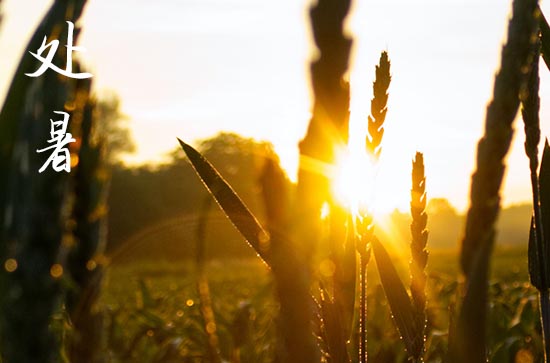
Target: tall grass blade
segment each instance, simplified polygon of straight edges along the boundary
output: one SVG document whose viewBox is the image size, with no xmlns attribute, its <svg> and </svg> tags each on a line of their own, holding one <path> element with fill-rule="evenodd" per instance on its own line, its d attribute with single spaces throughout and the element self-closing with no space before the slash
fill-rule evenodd
<svg viewBox="0 0 550 363">
<path fill-rule="evenodd" d="M 349 363 L 350 359 L 346 347 L 347 337 L 345 334 L 347 321 L 342 320 L 343 316 L 340 310 L 341 307 L 337 304 L 335 300 L 330 298 L 329 293 L 322 283 L 321 285 L 320 300 L 320 307 L 321 335 L 326 346 L 325 348 L 328 363 Z"/>
<path fill-rule="evenodd" d="M 539 15 L 540 13 L 539 22 L 540 30 L 541 50 L 541 54 L 545 63 L 550 71 L 550 26 L 547 21 L 545 17 L 543 12 L 539 9 Z"/>
<path fill-rule="evenodd" d="M 536 228 L 534 218 L 532 216 L 529 234 L 528 249 L 528 267 L 530 279 L 531 284 L 538 290 L 543 290 L 546 285 L 547 278 L 546 269 L 540 260 L 544 257 L 544 253 L 542 250 L 543 246 L 537 238 Z"/>
<path fill-rule="evenodd" d="M 390 306 L 394 321 L 402 338 L 409 356 L 413 358 L 415 353 L 421 349 L 423 341 L 423 337 L 420 333 L 416 324 L 416 320 L 415 311 L 408 294 L 386 250 L 376 237 L 372 238 L 372 246 L 381 282 Z"/>
<path fill-rule="evenodd" d="M 289 217 L 291 212 L 289 200 L 289 191 L 286 187 L 285 174 L 273 155 L 267 159 L 260 178 L 262 193 L 266 209 L 268 230 L 271 237 L 270 242 L 271 258 L 270 263 L 276 284 L 277 297 L 280 303 L 280 312 L 278 318 L 279 328 L 283 339 L 278 348 L 278 358 L 283 362 L 303 362 L 312 361 L 319 353 L 319 348 L 313 339 L 312 322 L 314 315 L 314 302 L 309 292 L 309 264 L 303 262 L 303 255 L 296 251 L 296 246 L 289 233 Z"/>
<path fill-rule="evenodd" d="M 547 139 L 544 144 L 544 150 L 542 154 L 542 160 L 540 168 L 539 186 L 540 190 L 540 207 L 542 223 L 542 231 L 550 231 L 550 145 Z M 540 286 L 547 289 L 550 288 L 550 273 L 547 272 L 546 286 Z M 550 251 L 550 245 L 549 248 L 544 251 L 544 258 L 548 258 L 548 254 Z M 547 238 L 543 243 L 548 246 Z M 550 270 L 550 267 L 546 267 L 547 270 Z M 550 264 L 549 260 L 547 264 Z"/>
<path fill-rule="evenodd" d="M 513 14 L 509 24 L 507 41 L 502 51 L 501 67 L 495 78 L 493 99 L 487 109 L 485 132 L 478 145 L 476 170 L 472 177 L 470 207 L 467 216 L 465 235 L 463 239 L 460 261 L 466 280 L 466 291 L 457 325 L 456 340 L 450 343 L 451 356 L 454 362 L 467 363 L 481 363 L 486 361 L 486 323 L 488 304 L 488 271 L 495 234 L 495 224 L 500 207 L 500 198 L 499 193 L 505 171 L 504 160 L 511 143 L 513 132 L 512 124 L 519 106 L 521 88 L 525 81 L 529 67 L 533 40 L 535 39 L 537 24 L 536 16 L 537 0 L 514 0 L 513 5 Z"/>
<path fill-rule="evenodd" d="M 289 362 L 309 361 L 318 354 L 311 330 L 311 320 L 313 316 L 313 304 L 309 294 L 308 273 L 309 265 L 301 263 L 299 256 L 293 249 L 294 244 L 279 230 L 273 230 L 273 237 L 267 233 L 233 190 L 209 162 L 197 151 L 179 139 L 178 140 L 198 175 L 230 220 L 263 260 L 271 267 L 277 280 L 278 295 L 281 305 L 281 311 L 283 334 L 285 341 L 285 349 L 282 359 Z"/>
<path fill-rule="evenodd" d="M 550 289 L 550 263 L 548 254 L 550 251 L 550 244 L 544 232 L 546 231 L 550 231 L 550 147 L 548 142 L 546 139 L 540 170 L 539 182 L 540 194 L 540 209 L 541 219 L 542 239 L 536 238 L 532 239 L 538 244 L 536 250 L 538 257 L 537 261 L 540 263 L 538 267 L 538 272 L 540 283 L 534 286 L 541 291 L 544 290 Z M 536 221 L 533 222 L 535 228 L 532 234 L 536 237 L 538 237 Z M 533 274 L 536 272 L 532 270 Z"/>
<path fill-rule="evenodd" d="M 550 280 L 550 263 L 549 256 L 550 246 L 546 231 L 550 231 L 550 147 L 547 140 L 544 148 L 540 172 L 540 177 L 537 187 L 540 188 L 540 205 L 535 207 L 535 214 L 532 219 L 529 240 L 529 249 L 528 253 L 529 261 L 529 272 L 532 285 L 536 287 L 539 292 L 540 302 L 541 321 L 542 325 L 545 350 L 545 360 L 547 363 L 550 358 L 550 302 L 549 298 Z M 537 207 L 540 211 L 538 216 L 540 225 L 537 225 Z"/>
<path fill-rule="evenodd" d="M 267 263 L 270 264 L 269 235 L 230 186 L 208 161 L 196 150 L 178 138 L 179 143 L 189 159 L 193 167 L 209 191 L 223 210 L 226 215 L 260 257 Z"/>
</svg>

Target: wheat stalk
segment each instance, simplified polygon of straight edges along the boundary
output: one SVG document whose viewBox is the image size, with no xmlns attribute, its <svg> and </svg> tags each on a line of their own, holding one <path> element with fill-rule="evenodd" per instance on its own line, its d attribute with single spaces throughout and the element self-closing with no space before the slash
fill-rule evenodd
<svg viewBox="0 0 550 363">
<path fill-rule="evenodd" d="M 388 89 L 391 81 L 390 68 L 391 65 L 388 56 L 387 52 L 383 51 L 380 57 L 379 63 L 376 67 L 376 77 L 373 86 L 373 98 L 371 102 L 371 115 L 368 116 L 368 134 L 366 138 L 366 149 L 377 161 L 381 152 L 381 144 L 384 133 L 384 129 L 383 127 L 385 120 L 387 111 Z"/>
<path fill-rule="evenodd" d="M 371 115 L 368 116 L 368 131 L 366 139 L 366 146 L 367 152 L 376 160 L 378 160 L 381 152 L 381 144 L 384 132 L 384 124 L 387 111 L 388 89 L 391 81 L 390 68 L 390 63 L 387 52 L 383 51 L 380 56 L 379 63 L 375 68 L 375 80 L 373 83 L 373 97 L 371 101 Z M 370 243 L 374 235 L 374 226 L 372 216 L 363 215 L 363 217 L 355 219 L 358 227 L 359 235 L 356 241 L 356 247 L 360 255 L 359 278 L 360 289 L 359 294 L 360 305 L 359 320 L 359 363 L 367 363 L 367 301 L 366 297 L 367 275 L 367 266 L 370 259 L 371 249 Z"/>
<path fill-rule="evenodd" d="M 501 67 L 495 78 L 493 98 L 487 109 L 484 135 L 478 145 L 476 170 L 472 177 L 469 210 L 467 216 L 465 235 L 462 241 L 461 266 L 466 278 L 466 292 L 457 327 L 457 342 L 451 346 L 451 355 L 456 362 L 480 363 L 485 361 L 486 312 L 488 299 L 487 292 L 489 262 L 495 235 L 495 224 L 500 207 L 500 197 L 499 192 L 505 171 L 504 160 L 510 146 L 513 133 L 512 124 L 518 110 L 520 90 L 526 76 L 525 68 L 528 63 L 536 22 L 534 14 L 537 7 L 537 0 L 514 0 L 513 5 L 513 15 L 509 24 L 507 41 L 502 51 Z"/>
<path fill-rule="evenodd" d="M 363 218 L 356 218 L 356 223 L 359 235 L 356 240 L 356 247 L 360 256 L 359 277 L 360 290 L 359 295 L 359 362 L 362 363 L 367 363 L 367 267 L 371 254 L 371 243 L 374 236 L 374 224 L 371 216 L 363 216 Z"/>
<path fill-rule="evenodd" d="M 320 212 L 324 202 L 330 201 L 329 188 L 329 175 L 321 168 L 310 169 L 307 161 L 312 161 L 317 165 L 330 165 L 334 163 L 337 148 L 347 143 L 349 122 L 349 84 L 344 78 L 347 72 L 352 41 L 344 32 L 344 22 L 350 7 L 350 0 L 319 0 L 311 7 L 310 17 L 314 40 L 320 56 L 311 63 L 311 78 L 314 97 L 312 115 L 306 135 L 299 145 L 301 157 L 295 203 L 291 238 L 275 234 L 271 236 L 273 247 L 278 246 L 279 251 L 273 251 L 274 255 L 283 251 L 289 251 L 300 264 L 296 264 L 296 269 L 281 268 L 280 277 L 282 282 L 288 282 L 288 286 L 280 286 L 288 293 L 279 295 L 282 309 L 285 305 L 292 310 L 280 312 L 286 315 L 285 319 L 292 323 L 295 328 L 291 335 L 295 338 L 287 343 L 288 361 L 303 362 L 314 362 L 320 360 L 320 351 L 312 336 L 309 322 L 314 316 L 314 306 L 306 300 L 306 292 L 310 285 L 312 261 L 319 238 Z M 294 309 L 303 302 L 301 312 Z M 290 258 L 281 254 L 281 261 Z M 283 245 L 293 245 L 284 249 Z M 275 238 L 280 240 L 275 244 Z M 289 298 L 295 295 L 299 298 Z"/>
<path fill-rule="evenodd" d="M 539 296 L 543 341 L 545 349 L 545 363 L 550 359 L 550 314 L 549 275 L 548 246 L 544 223 L 540 187 L 541 181 L 538 176 L 537 171 L 539 162 L 538 157 L 538 147 L 540 140 L 540 123 L 539 114 L 540 106 L 539 87 L 540 83 L 539 72 L 539 64 L 541 48 L 540 36 L 533 46 L 529 76 L 522 100 L 522 115 L 524 124 L 525 140 L 525 152 L 529 160 L 530 173 L 533 202 L 533 212 L 529 250 L 529 269 L 531 281 L 539 292 Z"/>
<path fill-rule="evenodd" d="M 426 280 L 427 278 L 425 270 L 428 258 L 428 253 L 426 249 L 427 239 L 428 241 L 427 221 L 428 217 L 425 211 L 426 205 L 426 181 L 424 169 L 423 153 L 417 152 L 412 164 L 412 183 L 410 208 L 412 219 L 410 227 L 412 239 L 410 246 L 411 254 L 412 258 L 410 263 L 411 281 L 410 288 L 416 315 L 416 324 L 418 328 L 419 338 L 418 351 L 412 353 L 415 360 L 420 361 L 422 357 L 424 345 L 423 341 L 426 323 Z"/>
<path fill-rule="evenodd" d="M 329 176 L 324 169 L 334 163 L 337 148 L 347 145 L 349 121 L 349 82 L 344 78 L 347 72 L 352 41 L 344 32 L 344 22 L 350 8 L 350 0 L 320 0 L 310 8 L 310 17 L 314 40 L 320 56 L 311 63 L 311 80 L 314 96 L 312 115 L 306 135 L 299 145 L 301 155 L 297 189 L 296 219 L 300 225 L 298 229 L 299 251 L 305 258 L 304 262 L 308 263 L 315 250 L 315 244 L 318 240 L 319 216 L 323 203 L 330 200 Z M 308 160 L 319 167 L 308 168 Z"/>
</svg>

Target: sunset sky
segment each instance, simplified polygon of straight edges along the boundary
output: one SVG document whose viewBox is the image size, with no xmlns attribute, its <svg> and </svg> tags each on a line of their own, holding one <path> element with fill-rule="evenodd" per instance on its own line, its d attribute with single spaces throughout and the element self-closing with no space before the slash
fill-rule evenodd
<svg viewBox="0 0 550 363">
<path fill-rule="evenodd" d="M 176 136 L 189 141 L 211 136 L 223 130 L 273 142 L 289 174 L 294 178 L 297 162 L 297 143 L 304 135 L 310 115 L 309 60 L 314 55 L 307 15 L 309 2 L 290 0 L 267 1 L 263 0 L 90 0 L 82 23 L 84 31 L 79 44 L 88 50 L 81 56 L 89 66 L 98 92 L 113 90 L 121 97 L 123 112 L 129 116 L 138 151 L 128 162 L 161 161 L 165 153 L 177 147 Z M 486 106 L 491 97 L 494 73 L 498 65 L 510 8 L 509 0 L 417 0 L 355 1 L 347 29 L 355 38 L 351 68 L 353 136 L 365 127 L 370 105 L 375 66 L 382 50 L 388 50 L 392 64 L 392 79 L 377 189 L 377 201 L 383 201 L 383 208 L 408 208 L 411 161 L 416 150 L 424 152 L 429 197 L 446 197 L 461 211 L 467 206 L 470 176 L 474 166 L 476 144 L 482 132 Z M 4 98 L 7 87 L 33 29 L 52 1 L 34 0 L 4 0 L 4 18 L 0 33 L 0 100 Z M 503 195 L 505 205 L 530 200 L 528 163 L 523 151 L 523 131 L 519 118 Z M 550 135 L 550 80 L 548 68 L 541 62 L 542 135 Z M 550 8 L 543 3 L 541 8 L 550 15 Z"/>
</svg>

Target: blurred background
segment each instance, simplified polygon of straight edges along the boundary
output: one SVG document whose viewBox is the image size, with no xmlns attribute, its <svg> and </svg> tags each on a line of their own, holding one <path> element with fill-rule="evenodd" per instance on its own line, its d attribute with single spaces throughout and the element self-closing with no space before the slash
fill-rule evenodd
<svg viewBox="0 0 550 363">
<path fill-rule="evenodd" d="M 114 164 L 110 210 L 110 246 L 115 246 L 150 233 L 171 218 L 192 212 L 204 193 L 192 171 L 170 166 L 183 161 L 177 149 L 176 137 L 212 150 L 224 175 L 234 180 L 247 202 L 256 210 L 255 189 L 256 172 L 239 159 L 250 159 L 256 147 L 265 142 L 272 144 L 291 182 L 295 181 L 298 158 L 297 143 L 304 135 L 310 115 L 309 60 L 315 56 L 307 19 L 308 1 L 196 0 L 151 2 L 141 0 L 98 0 L 88 3 L 82 22 L 83 32 L 79 42 L 88 52 L 79 54 L 94 75 L 95 89 L 109 118 L 105 124 L 114 145 L 110 158 Z M 355 2 L 346 28 L 355 38 L 352 53 L 350 79 L 352 90 L 350 145 L 361 148 L 370 104 L 373 69 L 381 50 L 388 50 L 392 63 L 392 78 L 382 159 L 378 170 L 375 202 L 378 213 L 398 215 L 408 209 L 409 191 L 408 167 L 416 149 L 425 154 L 429 198 L 438 198 L 431 206 L 432 247 L 438 246 L 437 230 L 452 230 L 457 238 L 460 234 L 460 215 L 467 205 L 470 174 L 473 170 L 475 145 L 481 135 L 486 103 L 491 97 L 494 70 L 498 65 L 500 47 L 504 38 L 510 2 L 493 0 L 481 3 L 473 0 L 421 0 L 413 4 L 405 0 Z M 3 6 L 4 18 L 0 35 L 0 99 L 3 99 L 26 43 L 51 1 L 33 0 L 7 0 Z M 503 233 L 507 243 L 523 242 L 529 221 L 530 186 L 527 160 L 524 156 L 523 135 L 517 134 L 510 154 L 503 197 L 505 211 L 500 221 L 508 228 L 522 227 L 518 233 Z M 549 110 L 543 101 L 541 113 L 543 136 L 550 132 Z M 549 72 L 541 72 L 541 98 L 550 97 Z M 223 150 L 235 142 L 241 142 L 245 149 Z"/>
<path fill-rule="evenodd" d="M 235 349 L 242 353 L 243 362 L 268 361 L 275 355 L 275 322 L 278 306 L 273 297 L 272 276 L 212 200 L 179 147 L 176 136 L 196 147 L 221 173 L 261 221 L 266 219 L 258 181 L 266 156 L 279 161 L 286 173 L 285 188 L 294 190 L 298 163 L 298 142 L 304 137 L 311 114 L 310 62 L 316 55 L 308 19 L 309 1 L 223 0 L 90 0 L 79 24 L 83 29 L 78 43 L 88 51 L 77 54 L 93 77 L 97 106 L 97 131 L 106 137 L 110 170 L 105 256 L 94 256 L 91 272 L 98 266 L 109 266 L 93 286 L 99 296 L 89 308 L 100 320 L 102 362 L 174 362 L 217 361 L 204 359 L 207 340 L 218 333 L 220 351 L 236 363 Z M 403 258 L 396 264 L 404 277 L 409 258 L 411 161 L 417 150 L 423 152 L 427 175 L 430 295 L 442 298 L 433 302 L 429 348 L 437 359 L 444 353 L 449 305 L 456 293 L 457 247 L 462 235 L 477 142 L 483 132 L 486 104 L 490 99 L 510 10 L 510 1 L 438 0 L 355 1 L 345 29 L 354 37 L 349 78 L 351 86 L 350 149 L 363 149 L 375 70 L 381 51 L 389 51 L 392 75 L 382 154 L 377 168 L 374 201 L 378 236 Z M 528 161 L 523 150 L 524 133 L 518 131 L 509 154 L 497 240 L 497 252 L 492 275 L 503 284 L 490 285 L 496 297 L 507 290 L 498 304 L 506 307 L 491 330 L 495 346 L 505 340 L 502 315 L 509 329 L 517 316 L 538 311 L 527 277 L 527 241 L 532 209 Z M 0 38 L 0 102 L 4 100 L 16 68 L 32 33 L 52 1 L 36 0 L 3 0 Z M 370 338 L 369 346 L 374 362 L 405 361 L 396 331 L 388 330 L 391 318 L 376 276 L 369 273 Z M 550 135 L 550 110 L 543 101 L 550 98 L 550 79 L 548 69 L 541 69 L 541 135 Z M 208 330 L 208 313 L 198 307 L 214 310 L 217 323 L 213 332 Z M 60 312 L 53 315 L 62 337 L 68 325 Z M 527 332 L 535 331 L 536 319 L 524 319 Z M 320 275 L 331 269 L 324 259 L 319 266 Z M 61 271 L 55 279 L 69 286 Z"/>
<path fill-rule="evenodd" d="M 136 151 L 122 159 L 129 165 L 167 162 L 166 153 L 176 147 L 175 135 L 190 141 L 212 136 L 222 129 L 273 143 L 290 178 L 295 179 L 297 160 L 297 141 L 304 135 L 310 112 L 308 61 L 314 56 L 307 19 L 308 1 L 196 0 L 151 2 L 123 0 L 115 2 L 96 0 L 87 4 L 80 43 L 88 51 L 81 56 L 95 75 L 96 88 L 100 95 L 108 90 L 116 93 L 121 101 L 121 112 L 128 116 Z M 357 128 L 363 127 L 368 113 L 373 70 L 381 50 L 388 50 L 392 61 L 393 77 L 385 142 L 391 152 L 383 153 L 388 165 L 406 165 L 417 148 L 425 153 L 431 196 L 446 197 L 461 211 L 467 204 L 467 183 L 473 164 L 474 146 L 480 135 L 487 100 L 491 97 L 493 75 L 498 63 L 500 46 L 504 38 L 510 2 L 495 0 L 485 2 L 421 0 L 413 4 L 403 0 L 369 1 L 355 2 L 346 28 L 355 36 L 350 77 L 352 88 L 352 119 Z M 0 74 L 0 99 L 2 99 L 31 32 L 51 2 L 42 0 L 6 0 L 0 44 L 2 55 Z M 518 137 L 512 154 L 504 196 L 506 205 L 529 200 L 527 168 L 520 145 L 524 142 Z M 401 192 L 384 194 L 384 209 L 407 208 L 406 169 L 386 170 L 382 167 L 380 178 L 388 190 L 397 189 Z M 542 120 L 547 131 L 547 111 L 543 103 Z M 549 93 L 543 77 L 542 97 Z"/>
</svg>

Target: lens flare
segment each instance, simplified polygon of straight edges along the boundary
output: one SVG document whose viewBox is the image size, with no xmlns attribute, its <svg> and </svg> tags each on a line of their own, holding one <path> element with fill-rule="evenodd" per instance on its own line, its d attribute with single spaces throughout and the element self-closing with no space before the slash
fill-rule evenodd
<svg viewBox="0 0 550 363">
<path fill-rule="evenodd" d="M 366 153 L 362 153 L 355 151 L 351 152 L 347 149 L 339 153 L 334 171 L 332 186 L 334 196 L 338 202 L 350 209 L 350 211 L 356 215 L 361 211 L 366 210 L 370 210 L 373 202 L 374 176 L 374 165 Z"/>
</svg>

